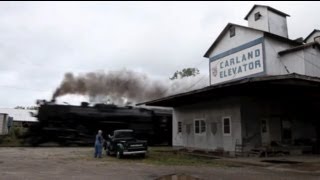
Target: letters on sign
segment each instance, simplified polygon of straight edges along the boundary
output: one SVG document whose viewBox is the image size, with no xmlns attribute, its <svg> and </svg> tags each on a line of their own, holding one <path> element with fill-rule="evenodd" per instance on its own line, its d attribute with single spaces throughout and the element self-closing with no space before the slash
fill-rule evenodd
<svg viewBox="0 0 320 180">
<path fill-rule="evenodd" d="M 211 80 L 211 84 L 215 84 L 248 76 L 264 72 L 263 53 L 262 43 L 258 44 L 250 47 L 228 55 L 221 58 L 215 60 L 210 63 L 210 67 L 211 73 L 210 72 Z"/>
</svg>

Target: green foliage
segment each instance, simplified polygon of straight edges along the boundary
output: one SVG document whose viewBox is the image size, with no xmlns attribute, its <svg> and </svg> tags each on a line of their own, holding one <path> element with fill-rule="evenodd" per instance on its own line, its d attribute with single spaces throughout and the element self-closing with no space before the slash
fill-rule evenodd
<svg viewBox="0 0 320 180">
<path fill-rule="evenodd" d="M 186 77 L 195 76 L 199 74 L 201 72 L 196 68 L 185 68 L 180 71 L 176 71 L 171 78 L 168 79 L 172 80 L 180 78 L 181 79 Z"/>
<path fill-rule="evenodd" d="M 26 128 L 20 127 L 13 127 L 9 132 L 9 134 L 7 135 L 1 135 L 0 138 L 0 146 L 4 146 L 2 147 L 9 146 L 22 146 L 23 144 L 23 139 L 21 139 L 21 138 L 26 131 Z"/>
<path fill-rule="evenodd" d="M 223 167 L 241 167 L 238 165 L 230 162 L 222 161 L 218 159 L 214 159 L 206 157 L 194 156 L 175 151 L 170 147 L 149 147 L 149 151 L 146 157 L 142 158 L 133 156 L 128 156 L 122 159 L 118 159 L 112 155 L 112 157 L 108 156 L 107 158 L 103 157 L 100 161 L 108 161 L 108 162 L 112 161 L 116 162 L 133 163 L 143 163 L 156 165 L 175 166 L 200 166 Z M 80 159 L 87 160 L 92 160 L 93 147 L 89 149 L 86 153 L 82 153 Z M 79 159 L 80 158 L 74 158 Z"/>
</svg>

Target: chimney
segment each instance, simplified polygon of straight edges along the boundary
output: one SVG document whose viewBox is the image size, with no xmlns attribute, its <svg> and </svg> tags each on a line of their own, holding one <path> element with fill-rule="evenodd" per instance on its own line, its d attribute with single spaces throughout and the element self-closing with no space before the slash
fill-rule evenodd
<svg viewBox="0 0 320 180">
<path fill-rule="evenodd" d="M 271 7 L 262 5 L 254 5 L 244 19 L 248 21 L 248 25 L 249 27 L 267 32 L 287 38 L 288 38 L 288 34 L 287 23 L 286 17 L 289 16 L 289 15 L 282 12 Z"/>
</svg>

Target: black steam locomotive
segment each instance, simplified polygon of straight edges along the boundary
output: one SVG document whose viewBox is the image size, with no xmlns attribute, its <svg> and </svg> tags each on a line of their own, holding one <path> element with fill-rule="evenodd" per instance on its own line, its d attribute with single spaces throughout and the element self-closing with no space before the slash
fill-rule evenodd
<svg viewBox="0 0 320 180">
<path fill-rule="evenodd" d="M 134 129 L 137 139 L 147 140 L 149 145 L 171 145 L 172 139 L 172 111 L 166 109 L 133 107 L 131 106 L 121 107 L 109 104 L 95 104 L 93 107 L 84 101 L 80 106 L 55 104 L 54 102 L 48 102 L 44 101 L 38 101 L 40 106 L 36 116 L 40 122 L 30 127 L 30 140 L 33 145 L 36 145 L 48 142 L 53 142 L 63 146 L 74 145 L 93 145 L 95 135 L 100 128 L 103 132 L 105 137 L 113 131 L 119 129 Z"/>
</svg>

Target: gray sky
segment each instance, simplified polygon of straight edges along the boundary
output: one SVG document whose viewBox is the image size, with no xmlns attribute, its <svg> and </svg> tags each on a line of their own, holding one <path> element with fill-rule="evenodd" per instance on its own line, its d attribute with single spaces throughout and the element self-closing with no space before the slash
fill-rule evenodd
<svg viewBox="0 0 320 180">
<path fill-rule="evenodd" d="M 17 105 L 34 105 L 36 99 L 50 99 L 53 92 L 60 83 L 66 72 L 83 73 L 92 71 L 130 69 L 148 74 L 151 78 L 162 79 L 168 79 L 176 70 L 186 67 L 198 67 L 203 75 L 208 75 L 208 62 L 203 56 L 206 51 L 228 22 L 246 25 L 245 16 L 254 4 L 269 5 L 290 15 L 288 19 L 289 38 L 294 39 L 300 37 L 305 37 L 314 29 L 320 29 L 320 2 L 0 2 L 0 57 L 1 61 L 0 72 L 0 107 L 13 107 Z M 75 97 L 64 97 L 68 100 Z"/>
</svg>

